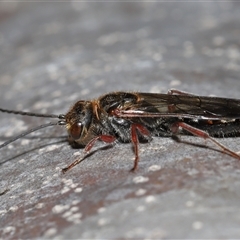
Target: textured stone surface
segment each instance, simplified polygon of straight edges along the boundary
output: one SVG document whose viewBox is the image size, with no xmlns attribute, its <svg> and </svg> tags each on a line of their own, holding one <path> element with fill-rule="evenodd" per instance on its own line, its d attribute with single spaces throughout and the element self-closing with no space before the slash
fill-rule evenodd
<svg viewBox="0 0 240 240">
<path fill-rule="evenodd" d="M 202 2 L 188 3 L 126 3 L 28 3 L 24 4 L 6 3 L 0 7 L 0 107 L 46 113 L 65 113 L 76 100 L 94 98 L 107 92 L 121 90 L 156 92 L 166 92 L 171 87 L 203 95 L 214 95 L 239 98 L 240 52 L 240 11 L 238 2 L 210 3 Z M 140 161 L 138 171 L 134 174 L 129 172 L 133 163 L 134 155 L 130 144 L 119 144 L 111 148 L 98 151 L 66 174 L 61 175 L 61 169 L 83 154 L 82 150 L 72 149 L 67 142 L 64 127 L 53 127 L 36 132 L 0 150 L 1 159 L 0 176 L 0 235 L 2 239 L 51 238 L 207 238 L 240 238 L 239 226 L 240 222 L 240 162 L 217 151 L 176 142 L 168 138 L 155 138 L 150 144 L 140 144 Z M 47 122 L 49 120 L 0 113 L 0 136 L 1 143 L 23 131 Z M 239 150 L 239 138 L 220 139 L 231 149 Z M 215 147 L 205 141 L 194 137 L 183 137 L 184 141 Z"/>
</svg>

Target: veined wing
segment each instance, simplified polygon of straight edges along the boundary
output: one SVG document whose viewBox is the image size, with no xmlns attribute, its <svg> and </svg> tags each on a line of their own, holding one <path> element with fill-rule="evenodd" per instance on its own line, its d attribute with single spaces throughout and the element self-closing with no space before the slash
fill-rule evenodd
<svg viewBox="0 0 240 240">
<path fill-rule="evenodd" d="M 119 111 L 119 116 L 136 117 L 179 117 L 188 118 L 211 119 L 240 119 L 240 100 L 236 99 L 223 98 L 215 97 L 210 97 L 190 95 L 177 95 L 149 93 L 132 93 L 137 97 L 137 101 L 135 103 L 127 104 L 125 109 L 124 105 Z"/>
</svg>

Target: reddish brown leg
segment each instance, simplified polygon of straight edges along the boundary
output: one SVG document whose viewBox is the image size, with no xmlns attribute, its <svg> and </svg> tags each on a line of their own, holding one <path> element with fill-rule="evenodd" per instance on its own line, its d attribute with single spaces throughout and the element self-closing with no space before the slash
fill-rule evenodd
<svg viewBox="0 0 240 240">
<path fill-rule="evenodd" d="M 85 146 L 84 151 L 85 151 L 85 155 L 90 151 L 98 139 L 99 140 L 100 140 L 106 143 L 112 143 L 117 139 L 113 136 L 109 135 L 102 135 L 98 136 L 94 138 Z M 81 158 L 80 158 L 76 160 L 71 164 L 65 168 L 63 169 L 62 170 L 63 174 L 64 173 L 72 168 L 82 161 L 84 158 L 85 157 Z"/>
<path fill-rule="evenodd" d="M 229 154 L 231 156 L 239 160 L 240 160 L 240 155 L 239 155 L 222 144 L 213 138 L 206 132 L 204 131 L 191 126 L 183 122 L 178 122 L 172 125 L 172 130 L 175 134 L 177 132 L 179 127 L 181 127 L 185 130 L 191 133 L 196 136 L 206 139 L 208 139 L 214 143 L 222 149 L 223 153 Z"/>
<path fill-rule="evenodd" d="M 89 152 L 92 148 L 98 139 L 99 140 L 100 140 L 106 143 L 112 143 L 117 139 L 113 136 L 109 135 L 102 135 L 98 136 L 94 138 L 89 142 L 88 143 L 85 147 L 84 150 L 85 152 Z"/>
<path fill-rule="evenodd" d="M 150 136 L 150 133 L 143 125 L 139 124 L 132 124 L 131 127 L 131 140 L 134 148 L 135 156 L 134 165 L 132 169 L 131 170 L 133 173 L 137 168 L 139 160 L 138 147 L 138 142 L 139 144 L 137 132 L 138 131 L 143 135 Z"/>
</svg>

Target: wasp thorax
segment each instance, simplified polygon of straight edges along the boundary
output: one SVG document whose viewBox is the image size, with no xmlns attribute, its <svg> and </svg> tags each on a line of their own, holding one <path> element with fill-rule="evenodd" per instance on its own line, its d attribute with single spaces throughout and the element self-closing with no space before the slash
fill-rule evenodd
<svg viewBox="0 0 240 240">
<path fill-rule="evenodd" d="M 91 102 L 85 101 L 79 101 L 74 104 L 74 105 L 69 111 L 66 115 L 66 125 L 68 130 L 69 136 L 73 138 L 75 140 L 79 139 L 85 135 L 90 124 L 92 119 L 92 106 Z"/>
</svg>

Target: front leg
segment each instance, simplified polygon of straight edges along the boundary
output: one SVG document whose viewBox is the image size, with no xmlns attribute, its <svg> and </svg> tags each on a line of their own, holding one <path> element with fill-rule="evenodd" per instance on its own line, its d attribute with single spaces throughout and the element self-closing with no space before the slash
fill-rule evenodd
<svg viewBox="0 0 240 240">
<path fill-rule="evenodd" d="M 86 156 L 92 148 L 96 142 L 96 141 L 100 140 L 106 143 L 112 143 L 117 139 L 113 136 L 109 135 L 100 135 L 95 137 L 90 141 L 88 143 L 85 147 L 84 150 L 85 154 L 83 158 L 80 158 L 76 160 L 68 166 L 67 167 L 62 169 L 63 174 L 64 173 L 72 168 L 81 162 Z"/>
</svg>

